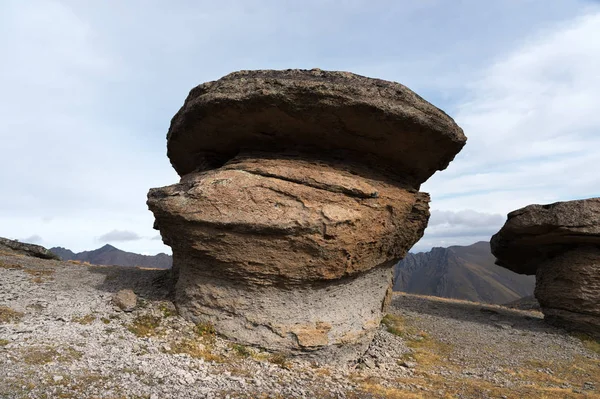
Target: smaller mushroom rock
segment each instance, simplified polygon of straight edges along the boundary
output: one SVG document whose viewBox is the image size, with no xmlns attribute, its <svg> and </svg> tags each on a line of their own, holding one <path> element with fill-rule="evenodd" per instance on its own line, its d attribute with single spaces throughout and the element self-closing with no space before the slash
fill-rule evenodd
<svg viewBox="0 0 600 399">
<path fill-rule="evenodd" d="M 497 234 L 492 237 L 491 244 L 492 253 L 497 257 L 497 264 L 518 273 L 536 275 L 536 286 L 535 293 L 547 321 L 556 325 L 600 336 L 600 198 L 553 203 L 549 205 L 532 205 L 509 213 L 507 222 Z"/>
</svg>

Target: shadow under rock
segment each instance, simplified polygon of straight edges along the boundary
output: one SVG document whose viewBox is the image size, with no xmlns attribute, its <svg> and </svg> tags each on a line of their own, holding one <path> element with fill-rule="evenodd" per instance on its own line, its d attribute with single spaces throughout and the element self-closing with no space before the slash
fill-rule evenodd
<svg viewBox="0 0 600 399">
<path fill-rule="evenodd" d="M 157 300 L 170 299 L 172 294 L 171 273 L 171 269 L 147 269 L 135 267 L 111 266 L 98 266 L 94 265 L 89 267 L 90 272 L 106 275 L 103 282 L 95 287 L 101 290 L 110 293 L 115 293 L 123 289 L 131 289 L 139 296 L 145 299 L 152 300 Z"/>
<path fill-rule="evenodd" d="M 543 319 L 541 312 L 518 310 L 496 305 L 418 295 L 403 293 L 395 293 L 391 303 L 392 310 L 400 314 L 404 310 L 444 318 L 452 318 L 457 320 L 485 324 L 501 329 L 527 330 L 533 332 L 541 332 L 551 334 L 565 334 L 564 330 L 547 324 Z"/>
</svg>

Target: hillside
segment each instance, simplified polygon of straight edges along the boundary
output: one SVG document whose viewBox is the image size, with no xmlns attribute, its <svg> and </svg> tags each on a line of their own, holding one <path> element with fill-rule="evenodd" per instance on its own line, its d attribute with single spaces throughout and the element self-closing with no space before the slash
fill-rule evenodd
<svg viewBox="0 0 600 399">
<path fill-rule="evenodd" d="M 519 275 L 495 264 L 495 257 L 491 254 L 489 242 L 478 242 L 469 246 L 453 246 L 446 248 L 434 248 L 430 251 L 425 253 L 409 254 L 400 262 L 396 266 L 394 272 L 394 290 L 418 294 L 468 300 L 485 303 L 502 304 L 517 300 L 522 297 L 533 295 L 535 280 L 533 276 Z"/>
<path fill-rule="evenodd" d="M 147 398 L 243 398 L 406 399 L 487 398 L 600 398 L 600 355 L 596 341 L 581 340 L 545 323 L 540 313 L 462 301 L 405 294 L 394 294 L 389 311 L 368 350 L 359 361 L 348 364 L 317 363 L 238 344 L 214 333 L 208 324 L 197 325 L 182 318 L 169 298 L 167 271 L 111 266 L 77 265 L 70 263 L 0 253 L 0 366 L 3 372 L 0 382 L 0 398 L 26 399 L 73 398 L 82 399 Z M 111 303 L 114 293 L 125 288 L 133 289 L 138 296 L 138 306 L 131 312 L 122 312 Z"/>
<path fill-rule="evenodd" d="M 60 247 L 54 247 L 49 250 L 57 255 L 63 260 L 74 260 L 84 262 L 88 262 L 92 264 L 103 265 L 134 266 L 139 266 L 153 268 L 159 268 L 166 269 L 171 267 L 172 263 L 172 256 L 162 253 L 152 256 L 144 255 L 123 251 L 108 244 L 100 248 L 95 250 L 76 253 L 68 249 Z"/>
</svg>

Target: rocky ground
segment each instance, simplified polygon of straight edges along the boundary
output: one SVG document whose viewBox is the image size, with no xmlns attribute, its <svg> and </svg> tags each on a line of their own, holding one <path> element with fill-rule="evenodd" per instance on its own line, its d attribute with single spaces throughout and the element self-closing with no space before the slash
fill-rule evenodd
<svg viewBox="0 0 600 399">
<path fill-rule="evenodd" d="M 540 313 L 467 302 L 402 294 L 397 295 L 370 349 L 358 363 L 338 366 L 291 359 L 282 353 L 270 353 L 236 344 L 216 335 L 210 325 L 193 325 L 179 317 L 167 294 L 165 271 L 99 266 L 39 259 L 1 252 L 0 262 L 0 398 L 301 398 L 585 398 L 600 398 L 600 344 L 585 337 L 577 337 L 545 324 Z M 138 296 L 138 306 L 131 312 L 123 312 L 112 303 L 113 294 L 124 288 L 132 288 Z"/>
</svg>

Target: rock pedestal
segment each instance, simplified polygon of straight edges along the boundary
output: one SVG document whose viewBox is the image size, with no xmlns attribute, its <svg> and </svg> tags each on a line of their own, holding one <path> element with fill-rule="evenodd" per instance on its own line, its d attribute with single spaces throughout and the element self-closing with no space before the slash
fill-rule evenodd
<svg viewBox="0 0 600 399">
<path fill-rule="evenodd" d="M 536 284 L 535 295 L 548 322 L 572 330 L 580 331 L 600 337 L 600 198 L 563 202 L 547 205 L 532 205 L 510 213 L 504 226 L 491 240 L 492 253 L 497 257 L 497 264 L 519 273 L 536 275 Z"/>
<path fill-rule="evenodd" d="M 178 184 L 149 190 L 148 203 L 165 243 L 173 248 L 176 302 L 182 316 L 195 321 L 212 322 L 218 332 L 237 341 L 273 350 L 335 360 L 353 359 L 369 345 L 391 295 L 392 267 L 422 235 L 428 221 L 428 194 L 418 192 L 419 185 L 438 169 L 444 169 L 467 140 L 458 126 L 446 115 L 399 84 L 338 72 L 288 70 L 239 72 L 195 88 L 171 123 L 168 135 L 168 156 L 182 178 Z"/>
</svg>

